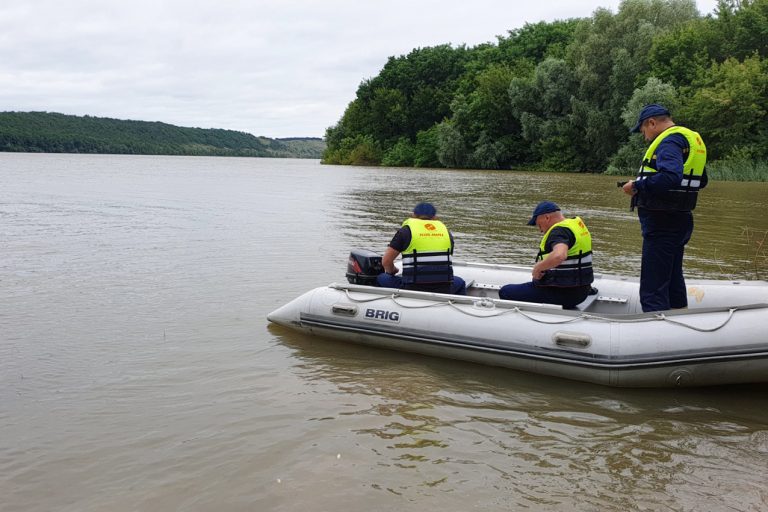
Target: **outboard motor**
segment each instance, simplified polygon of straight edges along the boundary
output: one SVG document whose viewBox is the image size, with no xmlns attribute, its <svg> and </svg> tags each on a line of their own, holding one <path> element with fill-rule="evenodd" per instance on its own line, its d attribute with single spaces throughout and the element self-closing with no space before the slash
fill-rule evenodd
<svg viewBox="0 0 768 512">
<path fill-rule="evenodd" d="M 346 276 L 349 283 L 354 284 L 373 286 L 377 286 L 377 276 L 384 271 L 382 263 L 382 256 L 372 251 L 365 249 L 353 249 L 350 254 L 348 262 Z"/>
</svg>

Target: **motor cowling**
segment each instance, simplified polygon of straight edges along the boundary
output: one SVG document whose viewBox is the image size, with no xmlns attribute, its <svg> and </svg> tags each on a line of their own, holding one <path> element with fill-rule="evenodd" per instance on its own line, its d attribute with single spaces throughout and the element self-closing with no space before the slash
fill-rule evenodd
<svg viewBox="0 0 768 512">
<path fill-rule="evenodd" d="M 349 283 L 372 286 L 377 286 L 377 276 L 384 271 L 382 263 L 382 256 L 372 251 L 365 249 L 353 249 L 350 254 L 347 266 L 346 276 Z"/>
</svg>

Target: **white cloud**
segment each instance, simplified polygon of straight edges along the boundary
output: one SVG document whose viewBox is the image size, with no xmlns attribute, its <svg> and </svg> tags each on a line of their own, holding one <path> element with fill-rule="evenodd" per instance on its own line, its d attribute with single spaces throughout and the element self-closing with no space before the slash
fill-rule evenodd
<svg viewBox="0 0 768 512">
<path fill-rule="evenodd" d="M 450 4 L 442 0 L 391 0 L 387 2 L 344 0 L 136 0 L 129 2 L 102 0 L 27 0 L 23 2 L 4 2 L 0 9 L 0 110 L 44 110 L 75 114 L 169 122 L 178 125 L 235 129 L 269 137 L 318 136 L 339 119 L 361 80 L 377 75 L 388 56 L 408 53 L 413 48 L 446 43 L 475 45 L 490 40 L 528 22 L 590 16 L 598 6 L 616 10 L 620 0 L 578 0 L 520 4 L 506 0 L 487 0 Z M 712 12 L 715 0 L 698 1 L 701 12 Z"/>
</svg>

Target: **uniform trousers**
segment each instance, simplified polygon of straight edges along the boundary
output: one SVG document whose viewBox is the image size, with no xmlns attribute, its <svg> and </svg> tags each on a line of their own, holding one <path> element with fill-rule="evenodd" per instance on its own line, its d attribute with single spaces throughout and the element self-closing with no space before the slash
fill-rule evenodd
<svg viewBox="0 0 768 512">
<path fill-rule="evenodd" d="M 591 285 L 578 286 L 572 287 L 538 286 L 533 282 L 518 284 L 509 284 L 502 287 L 499 292 L 500 299 L 561 305 L 565 308 L 572 308 L 576 305 L 585 300 L 589 294 L 591 289 Z"/>
<path fill-rule="evenodd" d="M 379 286 L 389 288 L 408 289 L 438 293 L 446 293 L 458 295 L 466 295 L 466 282 L 460 277 L 454 275 L 451 283 L 433 283 L 417 285 L 409 285 L 403 286 L 402 281 L 402 277 L 398 275 L 393 275 L 386 273 L 382 273 L 377 276 L 377 282 Z"/>
<path fill-rule="evenodd" d="M 683 275 L 683 258 L 685 246 L 691 238 L 694 225 L 692 212 L 658 211 L 639 208 L 638 213 L 643 239 L 640 281 L 640 302 L 644 312 L 661 311 L 687 307 L 687 291 Z"/>
</svg>

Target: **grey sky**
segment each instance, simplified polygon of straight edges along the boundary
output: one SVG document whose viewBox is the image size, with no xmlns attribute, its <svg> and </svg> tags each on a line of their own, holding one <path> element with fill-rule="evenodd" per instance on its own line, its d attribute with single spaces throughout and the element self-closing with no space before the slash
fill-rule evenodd
<svg viewBox="0 0 768 512">
<path fill-rule="evenodd" d="M 479 0 L 449 3 L 444 0 L 390 0 L 377 2 L 361 0 L 105 0 L 11 0 L 0 2 L 0 111 L 44 111 L 165 122 L 177 125 L 233 129 L 270 137 L 319 136 L 339 119 L 361 80 L 375 76 L 391 55 L 402 55 L 415 48 L 446 43 L 476 45 L 527 23 L 590 16 L 599 6 L 616 11 L 621 0 L 572 0 L 516 2 L 508 0 Z M 699 11 L 705 14 L 713 11 L 717 0 L 697 0 Z"/>
</svg>

